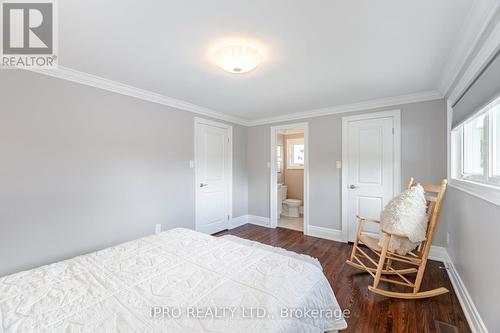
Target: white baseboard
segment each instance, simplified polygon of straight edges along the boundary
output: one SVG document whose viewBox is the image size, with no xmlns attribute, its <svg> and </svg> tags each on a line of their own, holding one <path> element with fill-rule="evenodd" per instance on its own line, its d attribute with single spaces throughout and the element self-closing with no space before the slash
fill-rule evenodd
<svg viewBox="0 0 500 333">
<path fill-rule="evenodd" d="M 229 229 L 233 229 L 248 223 L 260 226 L 269 227 L 270 227 L 270 218 L 253 215 L 242 215 L 231 220 Z"/>
<path fill-rule="evenodd" d="M 443 261 L 447 269 L 447 272 L 457 297 L 463 310 L 470 328 L 473 333 L 488 333 L 488 330 L 481 317 L 469 293 L 449 255 L 446 248 L 437 246 L 432 246 L 429 255 L 429 259 Z"/>
<path fill-rule="evenodd" d="M 465 315 L 470 328 L 473 333 L 488 333 L 488 330 L 479 313 L 467 289 L 454 265 L 447 252 L 446 253 L 448 258 L 446 262 L 448 274 L 458 299 L 460 303 Z"/>
<path fill-rule="evenodd" d="M 244 215 L 234 218 L 232 218 L 230 222 L 230 226 L 229 229 L 233 229 L 237 227 L 241 226 L 248 223 L 248 215 Z"/>
<path fill-rule="evenodd" d="M 449 259 L 449 257 L 447 253 L 446 248 L 440 246 L 436 246 L 432 245 L 430 249 L 429 255 L 428 258 L 432 260 L 441 261 L 444 263 L 447 263 Z"/>
<path fill-rule="evenodd" d="M 261 226 L 270 227 L 270 218 L 268 217 L 264 217 L 253 215 L 247 215 L 248 217 L 248 223 Z"/>
<path fill-rule="evenodd" d="M 310 236 L 321 238 L 334 241 L 343 242 L 342 237 L 342 232 L 339 230 L 328 228 L 309 225 L 307 235 Z"/>
</svg>

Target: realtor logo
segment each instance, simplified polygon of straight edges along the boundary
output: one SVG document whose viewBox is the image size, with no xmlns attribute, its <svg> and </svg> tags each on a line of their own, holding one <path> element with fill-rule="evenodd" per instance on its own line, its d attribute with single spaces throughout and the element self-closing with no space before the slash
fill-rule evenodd
<svg viewBox="0 0 500 333">
<path fill-rule="evenodd" d="M 1 15 L 2 19 L 2 31 L 1 68 L 53 68 L 57 66 L 56 45 L 56 25 L 55 4 L 53 0 L 24 2 L 16 0 L 4 0 L 1 7 L 2 11 Z"/>
</svg>

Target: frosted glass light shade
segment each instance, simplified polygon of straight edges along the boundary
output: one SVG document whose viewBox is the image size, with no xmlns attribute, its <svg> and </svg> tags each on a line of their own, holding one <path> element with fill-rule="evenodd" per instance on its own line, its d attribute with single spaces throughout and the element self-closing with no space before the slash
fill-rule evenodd
<svg viewBox="0 0 500 333">
<path fill-rule="evenodd" d="M 262 58 L 260 54 L 254 49 L 250 47 L 242 45 L 229 45 L 219 49 L 215 52 L 213 57 L 216 64 L 221 68 L 226 71 L 237 74 L 240 74 L 248 72 L 256 68 L 261 62 Z"/>
</svg>

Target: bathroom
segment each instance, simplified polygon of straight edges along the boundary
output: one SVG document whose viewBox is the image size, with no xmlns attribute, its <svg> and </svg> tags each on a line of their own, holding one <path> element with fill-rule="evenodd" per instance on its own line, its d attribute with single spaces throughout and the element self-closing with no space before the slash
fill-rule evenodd
<svg viewBox="0 0 500 333">
<path fill-rule="evenodd" d="M 304 192 L 304 130 L 285 129 L 277 132 L 276 143 L 276 154 L 277 178 L 278 188 L 277 192 L 278 198 L 278 219 L 277 223 L 278 227 L 286 228 L 300 231 L 304 230 L 303 212 Z"/>
</svg>

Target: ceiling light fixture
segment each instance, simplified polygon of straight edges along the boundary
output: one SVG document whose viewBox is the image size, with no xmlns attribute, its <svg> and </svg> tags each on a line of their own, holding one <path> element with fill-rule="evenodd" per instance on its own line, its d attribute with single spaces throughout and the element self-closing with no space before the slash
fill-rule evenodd
<svg viewBox="0 0 500 333">
<path fill-rule="evenodd" d="M 222 69 L 231 73 L 240 74 L 248 72 L 256 68 L 261 63 L 262 57 L 258 51 L 248 46 L 236 44 L 230 44 L 232 45 L 227 45 L 215 51 L 213 58 L 214 62 Z"/>
</svg>

